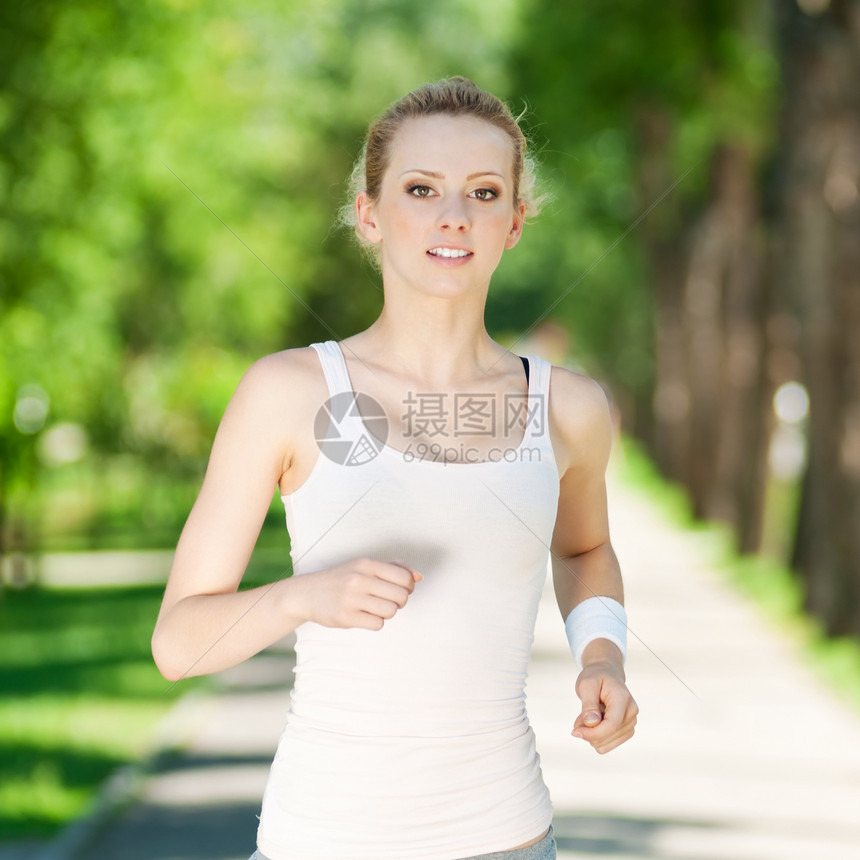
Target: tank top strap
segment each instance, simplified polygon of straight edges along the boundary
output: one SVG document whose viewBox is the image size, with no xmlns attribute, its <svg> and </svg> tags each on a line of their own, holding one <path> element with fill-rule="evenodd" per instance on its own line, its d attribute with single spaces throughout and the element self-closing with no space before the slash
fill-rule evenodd
<svg viewBox="0 0 860 860">
<path fill-rule="evenodd" d="M 311 346 L 317 351 L 329 390 L 329 394 L 332 398 L 339 393 L 352 391 L 352 387 L 342 352 L 336 341 L 331 341 L 312 343 Z"/>
<path fill-rule="evenodd" d="M 549 417 L 549 395 L 551 371 L 552 367 L 551 363 L 534 354 L 528 354 L 530 369 L 526 435 L 533 441 L 539 439 L 546 444 L 550 444 L 548 425 Z"/>
</svg>

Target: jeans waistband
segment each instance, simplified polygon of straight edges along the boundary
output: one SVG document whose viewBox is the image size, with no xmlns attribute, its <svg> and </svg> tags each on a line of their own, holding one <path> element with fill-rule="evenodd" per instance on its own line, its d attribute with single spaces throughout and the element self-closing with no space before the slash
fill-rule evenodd
<svg viewBox="0 0 860 860">
<path fill-rule="evenodd" d="M 497 852 L 470 857 L 464 860 L 554 860 L 557 856 L 556 845 L 553 835 L 553 829 L 551 825 L 546 836 L 536 843 L 521 848 L 503 852 Z"/>
<path fill-rule="evenodd" d="M 557 856 L 556 844 L 554 839 L 551 825 L 546 836 L 538 842 L 525 847 L 508 851 L 474 856 L 463 860 L 556 860 Z M 262 853 L 256 850 L 249 860 L 268 860 Z"/>
</svg>

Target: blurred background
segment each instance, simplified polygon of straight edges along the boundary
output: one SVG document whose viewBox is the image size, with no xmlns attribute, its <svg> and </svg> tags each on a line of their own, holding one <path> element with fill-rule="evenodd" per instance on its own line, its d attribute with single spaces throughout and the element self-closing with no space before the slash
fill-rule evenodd
<svg viewBox="0 0 860 860">
<path fill-rule="evenodd" d="M 551 202 L 496 274 L 485 319 L 491 334 L 516 352 L 532 351 L 593 374 L 612 394 L 629 458 L 683 490 L 694 519 L 719 523 L 737 553 L 758 560 L 823 637 L 851 644 L 860 633 L 860 7 L 854 0 L 733 0 L 561 3 L 550 0 L 314 0 L 162 0 L 11 3 L 0 7 L 0 769 L 0 838 L 45 836 L 82 812 L 103 776 L 144 749 L 149 730 L 173 697 L 150 663 L 148 641 L 170 552 L 197 492 L 217 422 L 245 367 L 266 353 L 354 333 L 372 323 L 382 306 L 379 280 L 334 221 L 368 121 L 405 91 L 433 78 L 463 73 L 502 97 L 524 118 Z M 281 576 L 288 547 L 281 509 L 274 505 L 249 577 Z"/>
</svg>

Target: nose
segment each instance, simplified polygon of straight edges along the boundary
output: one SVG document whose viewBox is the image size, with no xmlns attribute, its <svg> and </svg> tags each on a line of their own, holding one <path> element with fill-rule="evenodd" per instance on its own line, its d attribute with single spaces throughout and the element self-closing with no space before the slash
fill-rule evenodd
<svg viewBox="0 0 860 860">
<path fill-rule="evenodd" d="M 470 226 L 470 222 L 465 202 L 458 198 L 449 198 L 440 215 L 439 225 L 442 229 L 456 231 L 463 231 L 468 230 Z"/>
</svg>

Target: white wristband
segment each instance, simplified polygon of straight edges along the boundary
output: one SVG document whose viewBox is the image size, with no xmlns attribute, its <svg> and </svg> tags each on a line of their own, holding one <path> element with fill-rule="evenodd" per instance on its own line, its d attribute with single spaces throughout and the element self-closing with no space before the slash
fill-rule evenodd
<svg viewBox="0 0 860 860">
<path fill-rule="evenodd" d="M 627 629 L 627 614 L 622 604 L 612 598 L 604 596 L 596 596 L 587 599 L 575 606 L 565 621 L 565 630 L 576 665 L 581 671 L 583 653 L 587 645 L 595 639 L 603 638 L 613 642 L 621 651 L 622 659 L 626 661 Z"/>
</svg>

